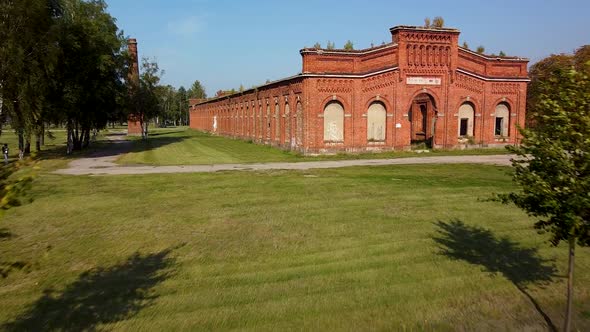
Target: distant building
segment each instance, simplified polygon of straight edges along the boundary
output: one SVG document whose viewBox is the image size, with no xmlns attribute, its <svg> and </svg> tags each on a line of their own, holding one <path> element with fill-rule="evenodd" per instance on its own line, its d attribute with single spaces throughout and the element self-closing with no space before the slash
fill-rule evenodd
<svg viewBox="0 0 590 332">
<path fill-rule="evenodd" d="M 241 92 L 204 101 L 190 103 L 190 127 L 225 136 L 246 139 L 306 153 L 326 153 L 343 151 L 404 150 L 416 144 L 442 148 L 453 148 L 475 146 L 495 146 L 518 143 L 517 125 L 524 126 L 525 121 L 528 59 L 482 55 L 458 46 L 459 30 L 447 28 L 426 28 L 406 26 L 398 26 L 391 29 L 392 43 L 368 49 L 351 51 L 307 48 L 300 51 L 303 59 L 303 70 L 301 74 Z"/>
</svg>

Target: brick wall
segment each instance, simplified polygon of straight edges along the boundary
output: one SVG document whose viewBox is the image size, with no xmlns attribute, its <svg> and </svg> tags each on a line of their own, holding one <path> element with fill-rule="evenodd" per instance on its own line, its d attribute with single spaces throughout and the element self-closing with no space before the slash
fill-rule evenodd
<svg viewBox="0 0 590 332">
<path fill-rule="evenodd" d="M 491 57 L 478 54 L 458 47 L 459 31 L 454 29 L 427 29 L 401 26 L 391 29 L 393 43 L 366 50 L 352 51 L 307 49 L 301 50 L 303 71 L 300 75 L 237 94 L 191 104 L 191 128 L 208 131 L 215 134 L 250 140 L 307 153 L 328 153 L 342 151 L 402 150 L 411 148 L 412 137 L 416 137 L 416 128 L 423 128 L 422 135 L 436 148 L 463 148 L 475 145 L 484 147 L 518 143 L 517 125 L 524 126 L 527 82 L 527 60 L 514 57 Z M 324 137 L 324 108 L 331 102 L 338 102 L 344 109 L 342 124 L 343 140 L 335 142 Z M 372 103 L 382 103 L 386 111 L 384 141 L 372 141 L 367 138 L 368 110 Z M 460 138 L 458 110 L 465 102 L 473 106 L 473 137 Z M 509 136 L 495 136 L 496 106 L 501 103 L 508 106 Z M 418 117 L 418 102 L 424 105 L 424 117 Z M 426 122 L 418 123 L 418 118 L 424 118 Z"/>
</svg>

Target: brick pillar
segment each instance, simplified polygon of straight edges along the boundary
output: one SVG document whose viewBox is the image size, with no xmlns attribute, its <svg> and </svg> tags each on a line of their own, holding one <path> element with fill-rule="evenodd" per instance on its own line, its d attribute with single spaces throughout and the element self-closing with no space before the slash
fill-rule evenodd
<svg viewBox="0 0 590 332">
<path fill-rule="evenodd" d="M 128 79 L 131 87 L 131 89 L 137 89 L 139 86 L 139 69 L 138 58 L 137 43 L 136 39 L 128 39 L 128 51 L 131 58 L 131 62 L 130 71 L 128 75 Z M 127 121 L 128 127 L 128 135 L 141 135 L 142 131 L 140 120 L 137 115 L 133 114 L 129 114 Z"/>
</svg>

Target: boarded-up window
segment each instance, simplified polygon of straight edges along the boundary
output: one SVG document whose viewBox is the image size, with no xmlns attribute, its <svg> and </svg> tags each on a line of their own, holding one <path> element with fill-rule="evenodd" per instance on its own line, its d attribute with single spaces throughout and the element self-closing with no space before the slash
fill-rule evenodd
<svg viewBox="0 0 590 332">
<path fill-rule="evenodd" d="M 496 105 L 495 114 L 496 119 L 495 124 L 495 135 L 498 136 L 509 137 L 509 109 L 507 105 L 503 103 Z"/>
<path fill-rule="evenodd" d="M 285 142 L 290 142 L 291 138 L 291 124 L 290 109 L 289 104 L 285 104 L 285 137 Z"/>
<path fill-rule="evenodd" d="M 459 122 L 459 131 L 458 135 L 461 137 L 474 137 L 474 110 L 473 106 L 469 103 L 465 103 L 460 106 L 458 114 Z"/>
<path fill-rule="evenodd" d="M 337 102 L 332 102 L 327 104 L 324 110 L 324 141 L 333 142 L 342 142 L 344 137 L 343 133 L 344 121 L 344 110 L 341 104 Z"/>
<path fill-rule="evenodd" d="M 266 111 L 266 126 L 265 130 L 266 134 L 266 139 L 267 141 L 271 139 L 271 114 L 270 105 L 267 104 Z"/>
<path fill-rule="evenodd" d="M 386 136 L 386 110 L 383 104 L 379 103 L 374 103 L 370 105 L 367 114 L 367 139 L 370 141 L 384 141 Z"/>
<path fill-rule="evenodd" d="M 264 123 L 263 108 L 261 105 L 259 108 L 258 120 L 259 124 L 258 133 L 259 138 L 262 139 L 264 131 Z"/>
<path fill-rule="evenodd" d="M 303 111 L 302 104 L 301 102 L 297 102 L 296 109 L 296 142 L 297 146 L 301 146 L 303 141 Z"/>
<path fill-rule="evenodd" d="M 276 141 L 279 141 L 281 136 L 281 132 L 280 123 L 281 123 L 280 110 L 279 103 L 275 104 L 275 113 L 274 117 L 275 125 L 275 137 L 274 137 Z"/>
</svg>

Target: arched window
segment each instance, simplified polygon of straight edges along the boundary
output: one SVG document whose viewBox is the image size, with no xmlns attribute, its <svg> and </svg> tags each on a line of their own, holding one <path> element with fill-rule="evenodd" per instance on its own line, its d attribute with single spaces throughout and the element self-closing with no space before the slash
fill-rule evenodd
<svg viewBox="0 0 590 332">
<path fill-rule="evenodd" d="M 509 113 L 510 113 L 508 105 L 504 103 L 501 103 L 496 106 L 495 113 L 495 123 L 494 132 L 495 136 L 508 137 L 509 135 Z"/>
<path fill-rule="evenodd" d="M 324 109 L 324 141 L 331 142 L 342 142 L 344 137 L 343 133 L 344 123 L 344 108 L 340 103 L 336 102 L 329 102 Z"/>
<path fill-rule="evenodd" d="M 302 104 L 299 100 L 296 105 L 296 142 L 297 146 L 301 146 L 303 141 L 303 109 Z"/>
<path fill-rule="evenodd" d="M 286 103 L 284 113 L 285 111 L 285 142 L 290 142 L 291 138 L 291 125 L 290 108 L 288 103 Z"/>
<path fill-rule="evenodd" d="M 386 111 L 385 107 L 382 103 L 376 102 L 371 104 L 368 110 L 367 115 L 367 137 L 368 141 L 384 141 L 386 136 Z"/>
<path fill-rule="evenodd" d="M 271 137 L 271 111 L 270 106 L 267 101 L 266 112 L 266 124 L 265 128 L 266 138 L 267 141 L 270 141 Z"/>
<path fill-rule="evenodd" d="M 275 137 L 274 137 L 276 141 L 280 141 L 281 133 L 281 128 L 280 124 L 281 120 L 280 113 L 280 107 L 278 103 L 276 103 L 275 106 L 275 112 L 274 116 L 275 126 Z"/>
<path fill-rule="evenodd" d="M 458 118 L 458 137 L 474 137 L 474 109 L 472 103 L 464 103 L 459 107 Z"/>
</svg>

